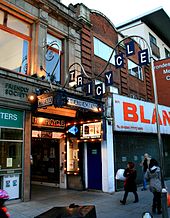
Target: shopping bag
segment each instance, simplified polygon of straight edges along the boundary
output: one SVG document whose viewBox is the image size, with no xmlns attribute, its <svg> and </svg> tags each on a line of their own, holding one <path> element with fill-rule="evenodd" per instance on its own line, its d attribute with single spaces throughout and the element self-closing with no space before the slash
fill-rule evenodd
<svg viewBox="0 0 170 218">
<path fill-rule="evenodd" d="M 116 174 L 116 178 L 115 176 L 116 180 L 120 180 L 124 181 L 126 179 L 123 175 L 125 170 L 123 169 L 118 169 Z"/>
</svg>

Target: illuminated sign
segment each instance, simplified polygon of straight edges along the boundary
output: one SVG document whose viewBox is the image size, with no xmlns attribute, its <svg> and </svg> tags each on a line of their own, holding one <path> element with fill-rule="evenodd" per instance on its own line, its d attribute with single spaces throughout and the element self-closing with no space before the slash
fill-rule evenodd
<svg viewBox="0 0 170 218">
<path fill-rule="evenodd" d="M 49 106 L 53 104 L 53 96 L 49 96 L 42 98 L 38 98 L 38 108 L 43 108 L 41 107 Z"/>
<path fill-rule="evenodd" d="M 101 122 L 98 122 L 94 123 L 88 123 L 84 124 L 80 127 L 81 131 L 80 135 L 80 139 L 85 139 L 96 138 L 100 138 L 101 136 Z"/>
<path fill-rule="evenodd" d="M 65 120 L 59 119 L 51 119 L 40 117 L 33 117 L 32 120 L 32 125 L 35 126 L 49 127 L 53 128 L 57 128 L 64 129 L 65 127 Z"/>
<path fill-rule="evenodd" d="M 98 111 L 98 105 L 94 103 L 86 101 L 81 100 L 68 97 L 67 98 L 68 102 L 67 104 L 71 106 L 84 108 L 85 109 L 93 110 L 94 111 Z"/>
</svg>

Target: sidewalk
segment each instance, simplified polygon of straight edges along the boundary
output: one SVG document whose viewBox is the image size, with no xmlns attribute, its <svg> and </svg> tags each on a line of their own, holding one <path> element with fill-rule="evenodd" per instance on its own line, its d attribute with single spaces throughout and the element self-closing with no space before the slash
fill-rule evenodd
<svg viewBox="0 0 170 218">
<path fill-rule="evenodd" d="M 122 191 L 111 194 L 98 192 L 81 191 L 67 190 L 63 190 L 55 188 L 50 187 L 38 186 L 34 186 L 33 191 L 34 195 L 32 196 L 32 200 L 28 202 L 22 202 L 11 204 L 7 204 L 8 209 L 11 215 L 11 218 L 33 218 L 38 215 L 54 207 L 68 206 L 73 203 L 80 205 L 95 205 L 97 216 L 97 218 L 141 218 L 143 212 L 147 211 L 151 211 L 152 198 L 152 194 L 149 190 L 145 191 L 141 191 L 140 186 L 138 189 L 139 203 L 133 203 L 134 197 L 132 193 L 129 194 L 126 205 L 121 205 L 119 200 L 123 198 L 122 197 L 124 192 Z M 166 181 L 167 186 L 170 191 L 170 181 Z M 162 215 L 154 215 L 154 218 L 162 217 Z M 170 214 L 170 208 L 168 208 L 169 216 Z"/>
</svg>

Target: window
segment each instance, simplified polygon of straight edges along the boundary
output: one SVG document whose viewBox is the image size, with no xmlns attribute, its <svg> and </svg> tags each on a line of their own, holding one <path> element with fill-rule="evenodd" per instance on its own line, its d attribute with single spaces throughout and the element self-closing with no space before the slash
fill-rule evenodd
<svg viewBox="0 0 170 218">
<path fill-rule="evenodd" d="M 170 57 L 170 51 L 168 51 L 165 47 L 165 56 L 166 58 Z"/>
<path fill-rule="evenodd" d="M 61 76 L 61 57 L 62 45 L 62 41 L 59 39 L 49 34 L 47 34 L 47 43 L 49 46 L 47 50 L 46 57 L 46 70 L 47 74 L 46 76 L 49 81 L 54 82 L 60 82 Z"/>
<path fill-rule="evenodd" d="M 22 163 L 21 154 L 23 142 L 23 130 L 6 128 L 0 128 L 0 168 L 3 169 L 13 169 L 20 168 L 22 167 Z"/>
<path fill-rule="evenodd" d="M 156 58 L 157 57 L 159 60 L 160 56 L 160 50 L 158 46 L 157 45 L 157 41 L 155 37 L 151 34 L 149 32 L 150 45 L 152 50 L 153 56 L 154 54 Z"/>
<path fill-rule="evenodd" d="M 15 72 L 27 74 L 28 72 L 28 56 L 29 44 L 31 39 L 29 35 L 30 35 L 30 25 L 25 22 L 18 19 L 11 15 L 6 13 L 7 12 L 0 11 L 0 45 L 1 49 L 0 58 L 0 67 L 1 67 L 15 71 Z"/>
<path fill-rule="evenodd" d="M 130 60 L 128 58 L 128 70 L 129 74 L 136 77 L 141 80 L 143 80 L 143 75 L 142 68 L 141 67 Z"/>
<path fill-rule="evenodd" d="M 94 37 L 93 39 L 94 41 L 94 54 L 99 57 L 106 61 L 108 61 L 113 50 L 113 49 L 98 39 Z M 114 54 L 113 54 L 111 59 L 110 62 L 111 63 L 115 65 Z"/>
<path fill-rule="evenodd" d="M 156 46 L 157 44 L 157 43 L 156 39 L 153 35 L 149 34 L 150 42 L 151 43 L 155 44 Z"/>
</svg>

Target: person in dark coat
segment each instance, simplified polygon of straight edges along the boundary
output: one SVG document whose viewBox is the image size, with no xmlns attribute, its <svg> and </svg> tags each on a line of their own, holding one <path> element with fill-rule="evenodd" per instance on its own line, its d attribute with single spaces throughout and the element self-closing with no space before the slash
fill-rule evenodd
<svg viewBox="0 0 170 218">
<path fill-rule="evenodd" d="M 152 212 L 155 213 L 157 208 L 157 213 L 160 214 L 162 213 L 161 206 L 161 193 L 162 189 L 161 178 L 161 173 L 159 165 L 158 167 L 158 163 L 155 159 L 151 159 L 150 161 L 149 168 L 146 173 L 145 176 L 146 179 L 149 180 L 150 185 L 149 186 L 150 190 L 153 194 Z"/>
<path fill-rule="evenodd" d="M 137 173 L 135 168 L 135 164 L 132 162 L 128 162 L 127 167 L 125 170 L 124 175 L 125 179 L 126 178 L 124 182 L 124 188 L 125 192 L 124 193 L 123 200 L 120 200 L 120 203 L 124 205 L 126 204 L 126 202 L 128 195 L 129 192 L 133 192 L 135 198 L 134 203 L 137 203 L 139 200 L 137 192 L 137 188 L 136 181 Z"/>
</svg>

